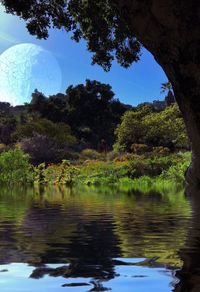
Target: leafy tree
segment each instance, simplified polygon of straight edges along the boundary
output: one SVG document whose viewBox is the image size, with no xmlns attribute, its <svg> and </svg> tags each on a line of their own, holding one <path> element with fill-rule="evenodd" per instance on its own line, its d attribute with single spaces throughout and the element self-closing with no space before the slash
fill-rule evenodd
<svg viewBox="0 0 200 292">
<path fill-rule="evenodd" d="M 162 94 L 167 92 L 167 93 L 171 91 L 172 91 L 172 84 L 168 81 L 166 82 L 161 84 L 161 92 Z"/>
<path fill-rule="evenodd" d="M 105 84 L 95 81 L 86 80 L 86 85 L 81 84 L 74 87 L 70 86 L 66 91 L 69 108 L 68 115 L 67 119 L 69 124 L 72 128 L 77 134 L 80 139 L 84 137 L 83 129 L 87 128 L 90 129 L 90 135 L 88 139 L 92 147 L 97 148 L 99 144 L 102 139 L 106 140 L 109 145 L 111 145 L 113 141 L 113 137 L 115 127 L 120 120 L 121 115 L 126 111 L 126 107 L 117 100 L 113 99 L 114 95 L 110 85 Z"/>
<path fill-rule="evenodd" d="M 30 103 L 31 104 L 26 104 L 26 105 L 30 111 L 35 112 L 39 111 L 40 113 L 45 114 L 47 110 L 47 97 L 43 94 L 37 90 L 35 90 L 32 94 L 32 99 Z"/>
<path fill-rule="evenodd" d="M 29 159 L 28 155 L 19 149 L 11 149 L 0 154 L 0 182 L 13 183 L 23 183 L 32 182 L 33 180 L 33 171 L 31 166 L 28 161 Z"/>
<path fill-rule="evenodd" d="M 200 47 L 199 36 L 199 29 L 200 21 L 198 1 L 194 0 L 173 1 L 167 0 L 141 1 L 102 0 L 96 1 L 90 0 L 86 1 L 78 0 L 60 1 L 50 0 L 39 1 L 37 0 L 1 0 L 1 3 L 5 6 L 8 13 L 15 14 L 27 21 L 27 28 L 31 34 L 36 35 L 40 38 L 48 38 L 48 29 L 52 26 L 59 29 L 64 28 L 67 32 L 72 31 L 74 40 L 78 41 L 83 37 L 87 42 L 87 46 L 89 51 L 93 52 L 93 62 L 102 65 L 105 70 L 109 70 L 112 61 L 115 57 L 122 66 L 127 67 L 140 59 L 141 51 L 141 44 L 153 54 L 157 62 L 161 65 L 173 86 L 176 99 L 182 113 L 192 145 L 193 154 L 194 152 L 191 174 L 196 181 L 200 181 L 200 106 L 199 95 L 200 81 L 199 77 L 200 73 L 199 56 Z"/>
<path fill-rule="evenodd" d="M 152 113 L 153 109 L 151 105 L 143 104 L 139 104 L 135 109 L 135 110 L 125 112 L 121 119 L 121 123 L 118 126 L 115 131 L 116 137 L 117 135 L 117 140 L 114 146 L 115 149 L 120 150 L 130 150 L 133 143 L 143 143 L 143 136 L 145 135 L 146 129 L 143 123 L 142 122 L 143 117 L 151 113 Z"/>
<path fill-rule="evenodd" d="M 137 112 L 131 111 L 127 111 L 124 115 L 121 123 L 117 128 L 115 132 L 117 137 L 117 140 L 115 145 L 114 146 L 115 149 L 120 150 L 130 150 L 132 144 L 135 143 L 142 143 L 143 137 L 146 130 L 143 124 L 140 119 L 140 114 L 139 116 Z"/>
<path fill-rule="evenodd" d="M 76 138 L 71 134 L 71 130 L 69 126 L 67 124 L 61 123 L 54 123 L 51 121 L 43 118 L 39 118 L 39 119 L 27 121 L 26 123 L 18 125 L 15 131 L 13 132 L 12 137 L 14 141 L 19 141 L 25 138 L 29 138 L 33 137 L 35 133 L 49 137 L 53 139 L 58 145 L 63 146 L 63 145 L 68 146 L 73 146 L 76 142 Z"/>
<path fill-rule="evenodd" d="M 152 146 L 158 146 L 169 147 L 172 151 L 175 148 L 181 148 L 186 149 L 189 147 L 188 140 L 183 119 L 177 105 L 175 104 L 171 106 L 160 112 L 154 112 L 146 110 L 145 106 L 141 107 L 139 110 L 126 112 L 122 118 L 122 122 L 118 126 L 116 130 L 117 142 L 116 140 L 115 148 L 119 149 L 130 150 L 132 144 L 136 143 L 137 144 L 143 143 Z"/>
<path fill-rule="evenodd" d="M 146 127 L 146 132 L 144 138 L 144 142 L 149 145 L 158 146 L 162 146 L 167 147 L 173 150 L 175 148 L 188 148 L 188 140 L 186 132 L 184 123 L 180 112 L 178 109 L 177 105 L 173 105 L 158 113 L 153 113 L 144 117 L 143 122 L 145 129 Z"/>
<path fill-rule="evenodd" d="M 134 61 L 138 61 L 139 59 L 141 46 L 139 42 L 131 31 L 127 23 L 118 10 L 114 2 L 116 1 L 92 1 L 72 0 L 68 1 L 62 0 L 56 1 L 52 0 L 48 1 L 26 0 L 15 1 L 5 0 L 1 0 L 1 2 L 6 8 L 7 12 L 17 15 L 27 21 L 27 27 L 30 33 L 38 36 L 36 37 L 46 39 L 49 35 L 48 31 L 51 26 L 59 29 L 63 28 L 67 31 L 72 31 L 73 35 L 72 38 L 78 42 L 82 38 L 86 39 L 88 43 L 88 49 L 94 53 L 93 59 L 93 63 L 97 63 L 102 65 L 104 69 L 109 70 L 111 61 L 113 60 L 115 55 L 117 59 L 123 66 L 127 67 Z"/>
<path fill-rule="evenodd" d="M 68 107 L 66 95 L 59 93 L 56 95 L 51 96 L 48 98 L 45 96 L 40 92 L 36 90 L 32 95 L 32 99 L 30 103 L 31 104 L 27 104 L 27 108 L 29 113 L 33 113 L 38 112 L 41 116 L 51 120 L 51 121 L 56 122 L 65 122 L 67 121 L 67 117 Z"/>
<path fill-rule="evenodd" d="M 172 84 L 168 81 L 169 82 L 162 83 L 161 86 L 161 94 L 166 93 L 167 93 L 166 98 L 165 96 L 165 101 L 167 105 L 168 106 L 174 103 L 175 101 L 175 99 L 173 91 Z"/>
<path fill-rule="evenodd" d="M 114 98 L 114 94 L 110 85 L 101 83 L 97 81 L 86 80 L 86 84 L 80 84 L 76 86 L 69 86 L 66 91 L 66 94 L 58 94 L 47 98 L 35 90 L 31 103 L 27 106 L 29 113 L 37 112 L 44 118 L 48 119 L 54 122 L 61 122 L 66 123 L 71 126 L 72 131 L 81 142 L 83 146 L 87 147 L 98 148 L 101 140 L 104 139 L 110 148 L 114 140 L 114 131 L 123 113 L 130 107 L 123 104 L 118 100 Z"/>
<path fill-rule="evenodd" d="M 31 137 L 22 139 L 21 143 L 21 147 L 23 151 L 29 155 L 31 163 L 35 164 L 46 163 L 58 162 L 60 159 L 59 160 L 60 149 L 54 139 L 50 137 L 36 133 Z"/>
<path fill-rule="evenodd" d="M 6 102 L 0 102 L 0 112 L 3 113 L 9 113 L 10 109 L 10 105 L 11 107 L 10 103 Z"/>
<path fill-rule="evenodd" d="M 12 132 L 15 130 L 17 122 L 14 116 L 6 112 L 0 112 L 0 142 L 6 144 L 8 144 L 12 142 Z"/>
</svg>

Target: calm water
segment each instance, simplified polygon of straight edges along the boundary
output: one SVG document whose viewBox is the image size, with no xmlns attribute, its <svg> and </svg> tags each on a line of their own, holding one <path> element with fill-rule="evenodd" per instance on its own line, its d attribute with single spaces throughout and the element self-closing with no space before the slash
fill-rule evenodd
<svg viewBox="0 0 200 292">
<path fill-rule="evenodd" d="M 98 291 L 141 292 L 199 291 L 197 282 L 191 274 L 195 269 L 197 278 L 200 267 L 200 234 L 198 209 L 198 204 L 194 204 L 192 213 L 191 202 L 185 196 L 183 192 L 174 192 L 163 194 L 154 192 L 147 194 L 136 192 L 126 194 L 115 190 L 76 190 L 53 188 L 44 190 L 22 189 L 8 189 L 2 188 L 0 194 L 0 288 L 2 292 L 15 291 L 46 292 L 65 291 Z"/>
</svg>

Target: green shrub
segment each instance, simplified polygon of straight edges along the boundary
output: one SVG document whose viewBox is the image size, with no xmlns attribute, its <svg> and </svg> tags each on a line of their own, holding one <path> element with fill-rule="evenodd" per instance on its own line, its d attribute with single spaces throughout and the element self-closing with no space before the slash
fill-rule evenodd
<svg viewBox="0 0 200 292">
<path fill-rule="evenodd" d="M 178 160 L 173 157 L 171 154 L 171 156 L 167 155 L 169 156 L 155 156 L 151 158 L 148 158 L 140 157 L 129 161 L 128 167 L 129 169 L 129 176 L 132 178 L 137 178 L 143 176 L 149 176 L 151 177 L 158 176 L 165 170 L 169 169 L 169 168 L 172 164 L 177 162 L 178 164 Z"/>
<path fill-rule="evenodd" d="M 35 167 L 35 179 L 34 181 L 39 184 L 43 184 L 46 183 L 45 174 L 45 163 L 43 163 L 39 164 L 39 165 Z"/>
<path fill-rule="evenodd" d="M 139 155 L 149 152 L 150 152 L 151 149 L 148 145 L 144 144 L 132 144 L 131 147 L 130 146 L 132 152 Z"/>
<path fill-rule="evenodd" d="M 153 154 L 156 155 L 165 155 L 169 154 L 170 151 L 169 148 L 161 146 L 156 146 L 158 147 L 153 147 Z"/>
<path fill-rule="evenodd" d="M 58 184 L 64 184 L 68 186 L 73 186 L 76 182 L 77 184 L 77 178 L 79 173 L 79 169 L 70 164 L 71 163 L 67 160 L 63 160 L 60 166 L 60 173 L 55 183 Z"/>
<path fill-rule="evenodd" d="M 0 153 L 4 152 L 5 151 L 7 147 L 4 143 L 0 143 Z"/>
<path fill-rule="evenodd" d="M 81 152 L 81 156 L 82 158 L 87 160 L 88 159 L 93 159 L 91 160 L 98 159 L 102 158 L 102 154 L 93 149 L 85 149 Z"/>
<path fill-rule="evenodd" d="M 167 170 L 163 171 L 161 175 L 160 176 L 161 179 L 165 180 L 174 181 L 178 183 L 183 183 L 185 180 L 185 175 L 186 171 L 189 166 L 189 162 L 188 161 L 184 161 L 181 163 L 173 165 Z"/>
<path fill-rule="evenodd" d="M 114 159 L 114 162 L 124 162 L 140 158 L 142 158 L 136 154 L 128 153 L 124 153 L 120 155 Z"/>
<path fill-rule="evenodd" d="M 116 141 L 114 147 L 117 150 L 125 150 L 130 151 L 132 143 L 145 144 L 155 146 L 161 146 L 168 147 L 171 149 L 189 149 L 189 144 L 184 122 L 179 110 L 177 104 L 172 105 L 167 107 L 163 110 L 158 112 L 157 111 L 153 111 L 151 106 L 146 105 L 138 106 L 134 110 L 128 111 L 122 116 L 121 123 L 117 127 L 115 132 L 116 136 Z"/>
<path fill-rule="evenodd" d="M 33 176 L 34 178 L 33 172 L 33 168 L 29 163 L 29 159 L 28 155 L 23 152 L 22 150 L 18 149 L 11 149 L 11 150 L 4 152 L 0 154 L 0 182 L 13 183 L 22 183 L 33 182 Z"/>
<path fill-rule="evenodd" d="M 121 154 L 117 151 L 111 151 L 107 153 L 106 156 L 106 160 L 110 161 L 114 161 L 113 160 L 118 158 L 120 155 Z"/>
<path fill-rule="evenodd" d="M 128 167 L 129 169 L 129 177 L 132 178 L 137 178 L 141 176 L 148 175 L 150 176 L 152 171 L 151 168 L 151 166 L 145 161 L 131 160 L 129 163 Z"/>
</svg>

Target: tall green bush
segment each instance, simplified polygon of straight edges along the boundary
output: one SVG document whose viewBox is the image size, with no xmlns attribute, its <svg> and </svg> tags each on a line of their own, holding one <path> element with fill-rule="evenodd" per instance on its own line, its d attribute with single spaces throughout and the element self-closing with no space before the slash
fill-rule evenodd
<svg viewBox="0 0 200 292">
<path fill-rule="evenodd" d="M 23 152 L 22 150 L 18 149 L 11 149 L 11 150 L 4 152 L 0 154 L 0 182 L 7 183 L 24 183 L 33 182 L 33 168 L 29 163 L 29 159 L 28 155 Z"/>
<path fill-rule="evenodd" d="M 189 149 L 189 144 L 184 122 L 180 112 L 177 105 L 174 104 L 170 106 L 159 112 L 154 111 L 150 112 L 147 106 L 145 106 L 136 108 L 136 110 L 128 111 L 122 116 L 121 122 L 118 126 L 115 132 L 116 136 L 116 142 L 114 146 L 114 150 L 120 150 L 131 151 L 131 145 L 136 144 L 144 144 L 149 145 L 154 147 L 159 146 L 167 147 L 172 150 L 177 149 Z"/>
</svg>

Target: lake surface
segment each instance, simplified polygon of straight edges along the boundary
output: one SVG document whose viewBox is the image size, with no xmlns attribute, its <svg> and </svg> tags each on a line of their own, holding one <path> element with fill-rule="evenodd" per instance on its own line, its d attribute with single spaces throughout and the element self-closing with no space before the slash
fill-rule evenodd
<svg viewBox="0 0 200 292">
<path fill-rule="evenodd" d="M 198 275 L 200 258 L 199 253 L 200 231 L 197 223 L 197 213 L 192 212 L 191 204 L 182 191 L 173 191 L 162 194 L 158 192 L 153 192 L 146 194 L 139 192 L 132 192 L 126 193 L 115 190 L 95 190 L 89 188 L 84 190 L 62 188 L 32 189 L 19 188 L 13 189 L 2 188 L 0 194 L 0 291 L 7 292 L 15 291 L 24 292 L 83 291 L 98 291 L 143 292 L 200 291 L 191 284 L 191 278 L 184 276 L 189 274 L 191 269 L 196 269 Z"/>
</svg>

